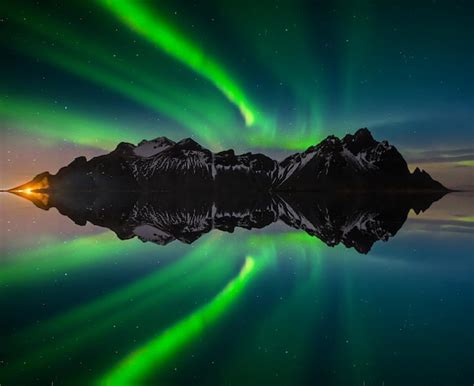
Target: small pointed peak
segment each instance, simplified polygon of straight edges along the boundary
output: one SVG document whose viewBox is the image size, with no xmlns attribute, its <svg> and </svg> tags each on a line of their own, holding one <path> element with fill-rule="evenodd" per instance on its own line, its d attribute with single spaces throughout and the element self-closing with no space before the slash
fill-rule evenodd
<svg viewBox="0 0 474 386">
<path fill-rule="evenodd" d="M 125 155 L 131 154 L 136 147 L 132 144 L 127 142 L 120 142 L 112 153 L 116 154 Z"/>
<path fill-rule="evenodd" d="M 79 156 L 81 157 L 77 157 L 67 166 L 73 168 L 81 166 L 86 164 L 87 162 L 87 160 L 85 156 Z"/>
<path fill-rule="evenodd" d="M 170 146 L 175 144 L 175 142 L 164 136 L 160 136 L 150 141 L 156 144 L 165 144 L 170 145 Z"/>
<path fill-rule="evenodd" d="M 127 142 L 121 142 L 116 146 L 116 150 L 121 149 L 129 148 L 133 148 L 136 146 L 132 144 Z"/>
<path fill-rule="evenodd" d="M 373 137 L 370 131 L 366 128 L 360 128 L 353 134 L 346 134 L 343 138 L 343 142 L 346 144 L 350 144 L 354 142 L 361 142 L 369 144 L 370 143 L 371 144 L 376 142 Z"/>
<path fill-rule="evenodd" d="M 350 134 L 346 134 L 342 139 L 343 142 L 345 143 L 349 143 L 354 140 L 354 135 Z"/>
<path fill-rule="evenodd" d="M 374 140 L 370 132 L 367 128 L 362 128 L 358 130 L 353 134 L 348 134 L 344 137 L 342 141 L 344 146 L 355 155 L 359 154 L 362 151 L 374 147 L 378 142 Z"/>
<path fill-rule="evenodd" d="M 329 135 L 317 145 L 315 146 L 311 146 L 307 149 L 305 150 L 304 154 L 309 154 L 315 151 L 319 151 L 321 149 L 327 149 L 324 151 L 331 151 L 335 148 L 339 148 L 341 145 L 341 141 L 337 136 L 333 135 Z"/>
<path fill-rule="evenodd" d="M 192 137 L 189 137 L 185 138 L 179 141 L 178 144 L 196 144 L 198 143 L 191 138 Z"/>
<path fill-rule="evenodd" d="M 340 140 L 337 136 L 333 135 L 330 135 L 326 137 L 321 143 L 335 143 L 340 142 Z"/>
<path fill-rule="evenodd" d="M 201 150 L 202 148 L 202 146 L 191 138 L 185 138 L 175 144 L 179 146 L 179 147 L 184 148 L 191 150 Z"/>
<path fill-rule="evenodd" d="M 355 132 L 354 137 L 356 137 L 358 139 L 362 138 L 371 140 L 373 141 L 374 139 L 370 131 L 366 128 L 360 128 Z"/>
<path fill-rule="evenodd" d="M 425 170 L 421 169 L 418 167 L 416 167 L 413 173 L 413 175 L 422 176 L 429 176 L 429 175 Z"/>
</svg>

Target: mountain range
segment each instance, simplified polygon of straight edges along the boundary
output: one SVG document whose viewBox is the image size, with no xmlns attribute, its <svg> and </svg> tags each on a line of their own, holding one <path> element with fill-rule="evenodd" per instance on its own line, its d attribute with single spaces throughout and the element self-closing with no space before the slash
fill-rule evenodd
<svg viewBox="0 0 474 386">
<path fill-rule="evenodd" d="M 46 171 L 38 175 L 31 181 L 11 190 L 17 191 L 21 190 L 130 191 L 175 192 L 194 191 L 268 192 L 331 191 L 397 191 L 401 192 L 428 191 L 447 192 L 446 188 L 423 171 L 417 168 L 411 173 L 406 162 L 397 149 L 386 141 L 377 142 L 368 130 L 364 128 L 340 138 L 329 136 L 317 145 L 278 161 L 263 154 L 248 153 L 237 155 L 232 149 L 214 153 L 189 138 L 176 142 L 164 137 L 141 142 L 137 145 L 122 142 L 111 153 L 90 159 L 79 157 L 53 175 Z"/>
</svg>

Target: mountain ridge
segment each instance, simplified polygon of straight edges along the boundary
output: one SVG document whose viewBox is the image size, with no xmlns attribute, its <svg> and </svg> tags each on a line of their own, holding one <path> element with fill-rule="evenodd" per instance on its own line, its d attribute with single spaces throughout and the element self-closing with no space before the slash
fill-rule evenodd
<svg viewBox="0 0 474 386">
<path fill-rule="evenodd" d="M 368 129 L 362 128 L 341 138 L 331 135 L 316 145 L 309 147 L 304 151 L 290 155 L 280 162 L 260 153 L 249 153 L 237 154 L 231 149 L 215 153 L 205 148 L 191 138 L 186 138 L 176 142 L 164 137 L 141 141 L 138 145 L 122 142 L 111 152 L 88 160 L 84 157 L 77 157 L 68 165 L 60 169 L 55 176 L 46 171 L 38 175 L 31 181 L 11 190 L 111 190 L 137 190 L 160 191 L 193 190 L 270 191 L 422 191 L 449 191 L 443 185 L 432 179 L 428 173 L 417 168 L 411 174 L 405 160 L 395 147 L 386 141 L 377 142 Z"/>
</svg>

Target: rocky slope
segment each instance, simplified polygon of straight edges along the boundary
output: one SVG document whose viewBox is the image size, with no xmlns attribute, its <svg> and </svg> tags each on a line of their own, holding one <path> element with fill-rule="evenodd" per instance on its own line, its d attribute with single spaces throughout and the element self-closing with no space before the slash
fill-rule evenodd
<svg viewBox="0 0 474 386">
<path fill-rule="evenodd" d="M 132 191 L 139 190 L 167 192 L 172 191 L 209 190 L 216 191 L 331 191 L 446 191 L 445 187 L 435 181 L 425 172 L 417 169 L 411 174 L 407 164 L 397 149 L 384 141 L 378 143 L 367 129 L 361 129 L 352 135 L 348 134 L 341 139 L 331 135 L 317 145 L 310 147 L 303 152 L 294 154 L 279 162 L 261 154 L 248 153 L 237 155 L 231 150 L 214 153 L 189 138 L 175 143 L 164 136 L 151 141 L 142 141 L 138 146 L 121 142 L 113 152 L 87 161 L 85 157 L 76 158 L 71 164 L 60 169 L 56 175 L 45 173 L 38 175 L 30 182 L 14 189 L 78 190 L 85 191 L 99 190 L 116 191 Z"/>
</svg>

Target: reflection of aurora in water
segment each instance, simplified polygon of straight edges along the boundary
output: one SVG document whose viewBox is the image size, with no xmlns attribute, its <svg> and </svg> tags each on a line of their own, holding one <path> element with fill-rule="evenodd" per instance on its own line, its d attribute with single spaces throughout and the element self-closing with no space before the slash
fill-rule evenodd
<svg viewBox="0 0 474 386">
<path fill-rule="evenodd" d="M 120 242 L 111 232 L 83 236 L 52 225 L 57 219 L 41 222 L 38 214 L 32 214 L 27 223 L 44 227 L 39 238 L 16 220 L 23 210 L 19 205 L 8 220 L 0 216 L 0 384 L 157 385 L 395 385 L 472 384 L 474 356 L 473 212 L 471 196 L 463 207 L 455 196 L 446 212 L 408 219 L 407 226 L 389 243 L 377 243 L 367 257 L 342 247 L 330 248 L 303 232 L 284 232 L 277 226 L 250 233 L 238 228 L 232 236 L 216 230 L 199 238 L 192 246 L 175 243 L 162 248 L 134 240 Z M 93 2 L 2 2 L 1 11 L 2 78 L 0 104 L 2 187 L 11 187 L 40 170 L 53 170 L 74 156 L 111 150 L 121 141 L 137 142 L 163 135 L 176 140 L 190 136 L 216 151 L 229 147 L 287 154 L 289 149 L 300 151 L 331 134 L 341 135 L 365 125 L 427 163 L 425 167 L 458 184 L 461 180 L 472 185 L 472 150 L 456 158 L 472 138 L 472 66 L 471 2 L 398 2 L 341 1 L 325 2 L 199 2 L 164 0 L 155 4 L 128 0 L 101 0 Z M 447 158 L 441 164 L 428 152 L 435 150 Z"/>
<path fill-rule="evenodd" d="M 286 242 L 306 240 L 314 245 L 318 243 L 309 237 L 295 238 L 290 234 L 282 234 L 273 241 L 268 238 L 249 237 L 241 246 L 216 258 L 224 244 L 219 238 L 209 237 L 193 250 L 174 262 L 110 293 L 88 303 L 80 305 L 25 331 L 15 338 L 15 342 L 35 342 L 36 350 L 18 358 L 12 365 L 13 373 L 21 369 L 23 363 L 29 363 L 29 367 L 39 369 L 54 358 L 59 361 L 65 352 L 79 351 L 108 335 L 112 326 L 124 332 L 145 314 L 156 307 L 171 307 L 181 298 L 186 305 L 186 297 L 204 294 L 208 296 L 221 285 L 226 285 L 213 299 L 175 322 L 171 328 L 166 328 L 166 318 L 158 323 L 164 331 L 162 336 L 153 339 L 137 350 L 107 377 L 114 380 L 111 384 L 130 384 L 120 379 L 141 379 L 161 364 L 166 364 L 174 355 L 203 334 L 213 333 L 211 329 L 239 299 L 244 288 L 257 278 L 256 273 L 265 271 L 265 267 L 275 264 L 276 246 Z M 1 280 L 17 287 L 25 284 L 25 279 L 33 286 L 42 281 L 53 278 L 58 272 L 67 271 L 71 276 L 75 270 L 111 263 L 120 255 L 124 258 L 133 253 L 147 248 L 139 243 L 129 242 L 119 252 L 113 242 L 118 242 L 109 234 L 100 234 L 42 248 L 14 259 L 0 271 Z M 255 257 L 242 258 L 247 248 Z M 54 340 L 45 343 L 44 337 L 54 336 Z M 234 278 L 236 268 L 241 271 Z M 86 324 L 93 326 L 84 330 Z M 122 326 L 115 326 L 119 320 Z"/>
<path fill-rule="evenodd" d="M 166 330 L 161 334 L 125 358 L 110 374 L 106 375 L 103 384 L 123 385 L 136 384 L 137 380 L 145 378 L 149 373 L 159 371 L 160 365 L 168 360 L 179 350 L 185 347 L 191 341 L 195 340 L 207 330 L 211 329 L 213 325 L 232 303 L 236 301 L 248 282 L 255 273 L 255 260 L 251 257 L 247 257 L 242 268 L 237 276 L 230 281 L 210 302 Z M 258 264 L 263 263 L 259 260 Z"/>
<path fill-rule="evenodd" d="M 378 357 L 391 358 L 383 349 L 388 340 L 398 338 L 395 349 L 406 353 L 407 347 L 418 356 L 431 349 L 431 343 L 413 330 L 403 330 L 411 339 L 402 340 L 399 323 L 408 318 L 411 323 L 422 323 L 427 314 L 426 304 L 434 305 L 437 290 L 428 294 L 415 291 L 422 274 L 426 286 L 440 286 L 439 273 L 428 275 L 416 259 L 407 263 L 389 256 L 400 246 L 413 244 L 412 239 L 403 236 L 390 242 L 391 248 L 376 247 L 373 254 L 365 257 L 341 248 L 329 249 L 316 239 L 299 232 L 271 233 L 238 231 L 233 235 L 218 233 L 206 235 L 190 247 L 178 244 L 161 248 L 133 240 L 122 242 L 109 233 L 85 237 L 22 254 L 2 266 L 0 295 L 11 316 L 20 311 L 6 300 L 14 287 L 18 293 L 17 301 L 22 309 L 31 305 L 32 319 L 23 321 L 16 333 L 8 336 L 3 357 L 8 359 L 1 378 L 27 381 L 33 376 L 42 380 L 68 381 L 69 374 L 74 373 L 77 384 L 157 384 L 190 383 L 222 384 L 226 379 L 242 385 L 250 382 L 280 384 L 304 384 L 314 377 L 343 382 L 357 382 L 361 379 L 378 380 Z M 446 320 L 444 325 L 423 326 L 431 333 L 437 333 L 443 341 L 455 330 Z M 446 252 L 446 246 L 436 245 L 439 264 Z M 463 300 L 445 293 L 447 303 L 452 306 Z M 35 311 L 35 304 L 45 302 L 47 312 Z M 67 272 L 69 282 L 59 282 L 63 272 Z M 380 332 L 374 327 L 382 323 L 389 329 Z M 423 344 L 413 349 L 412 340 Z M 405 363 L 398 357 L 397 367 Z"/>
</svg>

